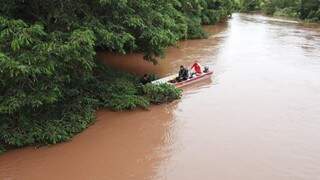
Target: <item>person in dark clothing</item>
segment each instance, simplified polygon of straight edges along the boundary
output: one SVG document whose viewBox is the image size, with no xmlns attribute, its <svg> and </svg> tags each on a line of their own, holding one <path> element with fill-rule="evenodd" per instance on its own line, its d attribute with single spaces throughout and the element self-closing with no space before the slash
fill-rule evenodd
<svg viewBox="0 0 320 180">
<path fill-rule="evenodd" d="M 151 82 L 149 76 L 147 74 L 143 74 L 145 75 L 140 79 L 140 82 L 144 85 Z"/>
<path fill-rule="evenodd" d="M 180 68 L 178 77 L 175 79 L 179 82 L 189 79 L 188 78 L 189 76 L 188 71 L 185 67 L 181 65 Z"/>
</svg>

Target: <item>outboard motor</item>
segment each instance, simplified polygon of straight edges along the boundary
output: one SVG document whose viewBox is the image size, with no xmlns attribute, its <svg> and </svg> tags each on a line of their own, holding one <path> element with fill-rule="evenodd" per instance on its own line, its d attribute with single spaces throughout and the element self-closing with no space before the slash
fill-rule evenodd
<svg viewBox="0 0 320 180">
<path fill-rule="evenodd" d="M 209 68 L 210 67 L 206 66 L 205 65 L 203 73 L 204 72 L 205 73 L 209 72 Z"/>
</svg>

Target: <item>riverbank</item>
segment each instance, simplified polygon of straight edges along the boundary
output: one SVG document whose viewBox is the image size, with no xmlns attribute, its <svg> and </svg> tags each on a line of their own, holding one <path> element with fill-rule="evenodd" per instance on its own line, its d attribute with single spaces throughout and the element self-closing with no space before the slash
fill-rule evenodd
<svg viewBox="0 0 320 180">
<path fill-rule="evenodd" d="M 202 59 L 203 64 L 210 64 L 211 58 L 216 52 L 210 50 L 212 47 L 217 45 L 216 36 L 227 28 L 227 23 L 219 23 L 218 25 L 204 26 L 204 29 L 210 36 L 206 39 L 185 40 L 178 43 L 177 46 L 168 48 L 166 51 L 167 56 L 155 66 L 151 63 L 144 60 L 142 54 L 134 54 L 124 55 L 105 53 L 98 53 L 97 58 L 99 59 L 99 63 L 104 63 L 104 65 L 100 65 L 100 72 L 93 73 L 98 77 L 96 82 L 84 85 L 85 86 L 90 96 L 99 100 L 93 102 L 100 102 L 94 107 L 102 107 L 116 110 L 127 109 L 138 107 L 146 108 L 149 103 L 148 97 L 141 94 L 141 88 L 138 77 L 127 73 L 130 72 L 134 74 L 142 75 L 145 73 L 154 73 L 162 77 L 176 72 L 181 64 L 188 66 L 193 63 L 195 59 Z M 83 122 L 81 119 L 69 123 L 78 123 L 66 125 L 66 128 L 75 127 L 71 129 L 66 129 L 67 132 L 78 127 L 80 132 L 95 122 L 94 109 L 89 113 L 93 113 L 88 117 L 88 121 Z M 69 141 L 71 136 L 72 136 L 78 133 L 60 135 L 62 134 L 53 133 L 51 134 L 63 139 L 58 140 L 52 139 L 49 141 L 55 144 L 61 141 Z M 172 97 L 169 101 L 179 98 L 180 93 L 172 89 Z M 169 95 L 167 91 L 158 92 L 156 88 L 154 92 L 155 94 L 163 93 Z M 118 99 L 122 97 L 127 98 L 122 101 Z M 21 137 L 28 137 L 28 133 Z M 52 132 L 59 130 L 54 128 Z M 40 144 L 47 144 L 45 141 Z M 110 96 L 111 92 L 113 92 L 113 96 Z M 50 126 L 42 125 L 45 127 L 52 127 Z M 81 114 L 86 112 L 78 112 Z M 92 93 L 97 93 L 97 96 Z M 36 146 L 39 143 L 35 143 Z M 118 95 L 117 93 L 122 93 Z"/>
<path fill-rule="evenodd" d="M 181 63 L 191 64 L 195 58 L 201 63 L 214 66 L 215 74 L 212 79 L 193 85 L 185 89 L 183 97 L 173 103 L 150 107 L 149 111 L 140 110 L 127 112 L 98 111 L 96 123 L 70 141 L 52 146 L 46 146 L 37 148 L 31 147 L 10 151 L 0 157 L 0 179 L 25 180 L 44 180 L 69 179 L 86 180 L 90 179 L 101 180 L 213 180 L 246 180 L 250 179 L 267 180 L 313 180 L 318 179 L 320 172 L 319 140 L 320 136 L 320 43 L 320 30 L 303 24 L 287 23 L 258 15 L 235 14 L 228 23 L 211 30 L 220 29 L 219 33 L 206 39 L 181 42 L 180 48 L 170 48 L 163 62 L 157 70 L 163 75 L 169 72 L 174 73 Z M 130 60 L 125 57 L 120 57 L 126 62 Z M 122 63 L 119 68 L 127 69 Z"/>
<path fill-rule="evenodd" d="M 95 121 L 94 113 L 96 109 L 107 108 L 117 111 L 130 110 L 137 108 L 147 108 L 152 102 L 156 104 L 170 102 L 181 97 L 181 90 L 166 85 L 156 86 L 149 85 L 144 88 L 139 82 L 139 77 L 146 73 L 155 73 L 160 76 L 165 76 L 177 71 L 181 64 L 188 66 L 193 63 L 197 56 L 201 56 L 206 53 L 206 46 L 213 46 L 207 41 L 212 39 L 212 35 L 218 34 L 226 28 L 227 23 L 220 22 L 217 26 L 213 25 L 203 27 L 206 33 L 210 35 L 209 39 L 187 40 L 178 42 L 176 47 L 170 47 L 166 50 L 166 54 L 179 53 L 172 56 L 167 57 L 156 66 L 151 63 L 144 60 L 143 54 L 140 53 L 124 55 L 111 53 L 97 53 L 97 65 L 92 71 L 94 76 L 81 83 L 74 81 L 72 88 L 77 89 L 72 92 L 73 99 L 71 104 L 60 103 L 63 105 L 57 107 L 42 115 L 43 120 L 35 120 L 31 123 L 17 128 L 11 128 L 15 125 L 6 126 L 1 129 L 2 137 L 0 145 L 0 153 L 4 153 L 6 149 L 13 149 L 31 145 L 36 146 L 40 145 L 55 144 L 61 142 L 68 141 L 75 135 L 92 125 Z M 64 118 L 64 121 L 53 119 L 51 111 L 59 111 Z M 191 56 L 187 59 L 173 66 L 169 63 L 183 57 L 189 54 Z M 67 115 L 63 115 L 59 110 L 63 110 L 64 107 L 71 111 Z M 203 47 L 203 50 L 195 49 L 191 49 L 185 50 L 192 44 L 196 47 Z M 153 100 L 154 94 L 158 95 L 165 94 L 162 99 Z M 176 51 L 182 47 L 183 51 Z M 44 120 L 51 119 L 49 122 Z"/>
<path fill-rule="evenodd" d="M 238 8 L 239 11 L 247 13 L 252 12 L 261 12 L 268 16 L 281 17 L 289 18 L 292 20 L 296 20 L 308 22 L 320 22 L 320 1 L 316 0 L 310 0 L 304 1 L 296 0 L 292 0 L 286 1 L 288 0 L 274 0 L 270 1 L 258 0 L 236 0 Z"/>
<path fill-rule="evenodd" d="M 258 14 L 269 17 L 274 18 L 276 18 L 285 20 L 294 22 L 299 23 L 310 24 L 310 25 L 315 24 L 315 25 L 320 24 L 320 20 L 315 21 L 307 19 L 301 19 L 297 17 L 289 15 L 285 13 L 281 12 L 275 12 L 275 14 L 271 15 L 266 14 L 265 12 L 260 11 L 255 13 Z"/>
<path fill-rule="evenodd" d="M 64 104 L 63 108 L 59 107 L 62 111 L 63 119 L 59 120 L 53 119 L 58 115 L 52 114 L 48 115 L 47 112 L 43 112 L 46 117 L 51 119 L 50 121 L 34 120 L 25 125 L 21 125 L 17 126 L 17 129 L 13 128 L 15 124 L 10 124 L 6 127 L 2 127 L 0 133 L 1 133 L 0 154 L 9 148 L 10 149 L 31 145 L 35 146 L 39 145 L 54 144 L 61 142 L 70 140 L 75 135 L 87 128 L 95 122 L 95 111 L 99 109 L 106 108 L 116 111 L 132 110 L 139 108 L 147 109 L 152 104 L 156 104 L 167 103 L 175 100 L 181 98 L 181 94 L 182 90 L 178 89 L 171 85 L 166 84 L 156 85 L 150 84 L 144 85 L 140 84 L 138 77 L 127 73 L 114 70 L 106 67 L 102 64 L 100 64 L 98 69 L 94 70 L 95 77 L 85 82 L 88 84 L 83 84 L 84 88 L 72 96 L 76 99 L 71 101 L 78 104 Z M 64 113 L 63 111 L 68 111 L 68 113 Z"/>
<path fill-rule="evenodd" d="M 162 149 L 170 141 L 169 137 L 170 129 L 174 123 L 174 114 L 181 100 L 178 100 L 168 104 L 156 105 L 150 107 L 148 111 L 138 109 L 131 111 L 116 112 L 101 109 L 94 114 L 97 118 L 94 124 L 84 131 L 78 134 L 70 141 L 53 145 L 34 147 L 29 147 L 11 150 L 0 156 L 0 179 L 8 178 L 32 180 L 39 179 L 89 179 L 93 177 L 97 179 L 124 179 L 139 180 L 154 176 L 155 169 L 161 162 L 166 154 L 158 154 L 157 151 Z M 120 63 L 111 67 L 124 71 L 131 71 L 132 64 L 141 63 L 146 63 L 145 67 L 133 72 L 139 75 L 139 71 L 158 72 L 161 77 L 176 72 L 180 64 L 189 65 L 193 63 L 196 58 L 204 64 L 213 65 L 212 59 L 216 59 L 219 43 L 223 40 L 219 36 L 228 28 L 228 23 L 222 23 L 216 26 L 205 26 L 204 29 L 211 35 L 206 39 L 202 39 L 188 40 L 179 42 L 177 47 L 171 47 L 166 50 L 167 55 L 159 64 L 156 71 L 153 66 L 143 60 L 143 55 L 113 55 L 108 54 L 108 58 L 100 59 L 110 66 L 108 60 Z M 198 90 L 211 84 L 213 80 L 209 79 L 187 88 L 186 91 Z M 128 67 L 124 66 L 126 62 Z"/>
<path fill-rule="evenodd" d="M 85 1 L 71 0 L 69 1 L 13 1 L 9 3 L 0 0 L 0 98 L 0 151 L 3 151 L 3 146 L 21 147 L 30 145 L 47 144 L 53 144 L 67 140 L 87 127 L 94 121 L 94 113 L 96 109 L 105 108 L 110 108 L 114 110 L 126 110 L 138 107 L 146 108 L 151 103 L 159 103 L 179 98 L 181 92 L 173 87 L 165 85 L 160 86 L 150 85 L 142 87 L 134 75 L 117 71 L 109 67 L 106 67 L 96 60 L 96 52 L 100 51 L 120 54 L 141 53 L 146 61 L 156 64 L 165 54 L 167 48 L 175 45 L 180 40 L 205 38 L 207 34 L 202 29 L 202 24 L 215 24 L 223 20 L 233 12 L 233 0 L 225 0 L 193 2 L 188 0 L 168 1 L 151 1 L 147 0 L 135 1 Z M 160 99 L 152 100 L 154 93 L 162 95 Z"/>
<path fill-rule="evenodd" d="M 152 102 L 156 104 L 170 102 L 181 97 L 181 90 L 166 85 L 156 86 L 149 85 L 145 88 L 139 84 L 139 77 L 135 75 L 141 76 L 146 73 L 155 73 L 160 76 L 164 76 L 176 72 L 181 64 L 188 66 L 194 62 L 197 57 L 207 53 L 207 48 L 213 45 L 207 41 L 213 38 L 212 35 L 218 34 L 226 28 L 227 23 L 224 22 L 217 25 L 205 26 L 202 28 L 211 36 L 207 39 L 179 41 L 176 47 L 170 47 L 166 50 L 166 54 L 179 53 L 174 56 L 167 57 L 156 66 L 151 63 L 144 60 L 143 54 L 134 54 L 124 55 L 108 53 L 97 53 L 97 66 L 92 69 L 93 76 L 82 82 L 83 78 L 73 82 L 71 94 L 70 104 L 60 102 L 61 105 L 53 107 L 47 112 L 44 111 L 39 121 L 36 116 L 31 123 L 18 126 L 14 124 L 7 126 L 2 126 L 1 133 L 3 135 L 0 139 L 0 153 L 4 153 L 6 149 L 13 149 L 31 145 L 35 146 L 51 144 L 68 141 L 75 135 L 87 128 L 95 122 L 95 118 L 94 113 L 96 109 L 107 108 L 118 111 L 127 110 L 131 110 L 137 108 L 147 108 Z M 187 59 L 173 66 L 169 63 L 183 57 L 189 54 L 191 56 Z M 52 117 L 52 111 L 57 112 L 64 118 L 63 120 Z M 197 47 L 203 47 L 203 50 L 195 49 L 189 49 L 190 43 Z M 164 95 L 162 99 L 153 100 L 154 94 L 159 96 Z M 126 66 L 128 68 L 121 68 L 121 64 Z M 64 108 L 68 110 L 68 113 L 63 112 Z M 182 47 L 183 51 L 176 51 Z"/>
</svg>

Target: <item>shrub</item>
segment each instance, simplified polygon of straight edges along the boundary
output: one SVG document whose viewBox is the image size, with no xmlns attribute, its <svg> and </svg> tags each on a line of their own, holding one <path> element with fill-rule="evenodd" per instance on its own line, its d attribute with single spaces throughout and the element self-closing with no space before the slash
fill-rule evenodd
<svg viewBox="0 0 320 180">
<path fill-rule="evenodd" d="M 289 8 L 277 9 L 276 10 L 273 15 L 275 16 L 279 16 L 288 17 L 294 18 L 298 17 L 297 11 L 293 8 L 287 7 Z"/>
<path fill-rule="evenodd" d="M 301 0 L 300 5 L 299 3 L 300 18 L 304 19 L 308 19 L 315 20 L 317 19 L 317 11 L 319 11 L 320 9 L 320 1 L 318 0 Z"/>
<path fill-rule="evenodd" d="M 170 102 L 176 99 L 180 99 L 182 94 L 182 90 L 180 89 L 175 88 L 175 86 L 168 84 L 164 84 L 156 85 L 152 84 L 148 84 L 144 86 L 143 87 L 143 92 L 145 97 L 152 103 L 157 104 L 161 103 Z"/>
<path fill-rule="evenodd" d="M 262 8 L 264 13 L 268 15 L 273 15 L 276 11 L 276 6 L 273 5 L 271 1 L 266 1 L 266 2 L 262 4 Z"/>
<path fill-rule="evenodd" d="M 263 11 L 267 14 L 269 15 L 282 16 L 292 17 L 296 18 L 297 17 L 304 20 L 313 21 L 318 21 L 320 20 L 319 13 L 316 13 L 320 11 L 320 1 L 318 0 L 263 0 L 262 7 Z"/>
<path fill-rule="evenodd" d="M 9 121 L 4 126 L 0 127 L 1 141 L 8 145 L 15 147 L 20 147 L 33 144 L 53 144 L 70 139 L 74 135 L 80 132 L 92 123 L 95 119 L 94 114 L 94 108 L 90 104 L 90 99 L 82 98 L 75 99 L 67 104 L 59 104 L 49 107 L 51 108 L 42 114 L 25 114 L 23 122 L 20 118 L 19 122 Z"/>
<path fill-rule="evenodd" d="M 145 98 L 141 96 L 131 95 L 114 95 L 110 101 L 110 108 L 117 111 L 126 110 L 130 110 L 134 109 L 138 107 L 147 108 L 149 105 L 150 104 L 148 100 Z"/>
<path fill-rule="evenodd" d="M 238 3 L 240 7 L 240 12 L 248 12 L 260 10 L 261 6 L 261 0 L 238 0 Z"/>
<path fill-rule="evenodd" d="M 3 144 L 0 143 L 0 155 L 6 151 L 6 150 Z"/>
</svg>

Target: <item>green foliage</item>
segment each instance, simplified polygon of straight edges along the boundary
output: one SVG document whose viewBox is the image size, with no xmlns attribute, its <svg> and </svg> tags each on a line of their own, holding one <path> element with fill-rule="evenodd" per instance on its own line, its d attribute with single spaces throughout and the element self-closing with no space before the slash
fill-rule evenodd
<svg viewBox="0 0 320 180">
<path fill-rule="evenodd" d="M 66 109 L 61 110 L 59 106 L 53 107 L 47 112 L 45 112 L 37 118 L 31 114 L 26 114 L 23 120 L 19 119 L 19 124 L 15 124 L 18 123 L 13 121 L 8 121 L 6 125 L 1 127 L 0 132 L 2 141 L 11 146 L 20 147 L 31 144 L 54 144 L 59 142 L 68 140 L 70 137 L 86 128 L 87 126 L 93 122 L 94 118 L 94 110 L 88 103 L 86 99 L 78 99 L 65 105 L 59 104 Z M 50 114 L 51 113 L 57 113 L 55 114 Z"/>
<path fill-rule="evenodd" d="M 110 108 L 117 111 L 126 110 L 131 110 L 136 108 L 139 107 L 147 108 L 149 106 L 150 102 L 145 98 L 140 96 L 128 95 L 114 95 L 111 100 L 110 103 Z"/>
<path fill-rule="evenodd" d="M 303 19 L 305 19 L 313 21 L 320 21 L 320 1 L 318 0 L 301 0 L 301 4 L 299 4 L 300 16 Z"/>
<path fill-rule="evenodd" d="M 148 77 L 149 82 L 150 81 L 154 81 L 158 79 L 160 79 L 154 74 L 149 74 Z"/>
<path fill-rule="evenodd" d="M 213 24 L 225 18 L 230 15 L 233 9 L 233 0 L 175 0 L 171 1 L 163 0 L 139 0 L 131 1 L 123 0 L 119 1 L 113 0 L 91 0 L 93 1 L 77 0 L 62 1 L 60 0 L 13 0 L 8 3 L 3 1 L 0 2 L 0 15 L 11 18 L 20 19 L 28 23 L 39 23 L 43 25 L 47 32 L 72 32 L 76 29 L 86 29 L 91 30 L 96 38 L 95 45 L 96 49 L 125 53 L 135 51 L 139 51 L 145 53 L 145 59 L 156 63 L 159 56 L 163 56 L 165 48 L 174 44 L 181 39 L 205 37 L 205 34 L 201 28 L 201 24 Z"/>
<path fill-rule="evenodd" d="M 0 1 L 0 151 L 9 146 L 20 147 L 32 144 L 39 144 L 56 143 L 67 140 L 87 127 L 94 121 L 94 112 L 99 108 L 109 108 L 115 110 L 125 110 L 137 108 L 146 108 L 151 103 L 158 103 L 171 101 L 181 97 L 181 92 L 173 87 L 165 85 L 156 86 L 154 85 L 140 86 L 136 77 L 131 75 L 112 70 L 96 62 L 95 53 L 99 49 L 118 53 L 143 52 L 146 60 L 157 63 L 157 58 L 164 55 L 164 50 L 181 39 L 202 38 L 206 36 L 201 27 L 202 24 L 213 24 L 223 20 L 231 14 L 234 6 L 233 0 L 138 0 L 134 1 L 120 0 L 70 0 L 66 1 L 58 0 L 13 0 L 11 1 Z"/>
<path fill-rule="evenodd" d="M 236 0 L 236 4 L 237 4 L 239 10 L 243 12 L 247 12 L 259 10 L 261 9 L 265 14 L 270 15 L 290 17 L 295 18 L 299 18 L 304 20 L 313 21 L 320 21 L 320 1 L 318 0 Z"/>
<path fill-rule="evenodd" d="M 140 90 L 140 86 L 137 78 L 131 75 L 115 71 L 107 68 L 100 64 L 99 67 L 96 71 L 97 74 L 99 74 L 99 78 L 93 78 L 87 85 L 90 90 L 88 96 L 98 100 L 98 104 L 95 105 L 99 107 L 109 108 L 113 110 L 119 111 L 124 110 L 131 110 L 137 108 L 137 107 L 146 108 L 149 106 L 150 102 L 143 95 Z"/>
<path fill-rule="evenodd" d="M 0 79 L 1 84 L 0 89 L 1 94 L 0 97 L 0 142 L 17 147 L 37 143 L 54 143 L 66 140 L 72 135 L 79 132 L 89 124 L 93 118 L 93 108 L 82 103 L 87 99 L 80 96 L 81 83 L 85 82 L 95 66 L 94 57 L 94 50 L 95 38 L 92 31 L 85 29 L 76 29 L 69 34 L 56 32 L 48 33 L 44 31 L 44 27 L 40 24 L 29 25 L 21 20 L 10 20 L 6 18 L 0 17 L 1 26 L 0 29 Z"/>
<path fill-rule="evenodd" d="M 94 113 L 97 108 L 109 108 L 115 110 L 130 110 L 138 107 L 147 108 L 150 103 L 161 103 L 155 102 L 149 100 L 149 94 L 145 94 L 141 89 L 142 87 L 138 85 L 138 81 L 136 77 L 125 73 L 112 70 L 99 64 L 92 69 L 92 75 L 82 80 L 78 78 L 78 82 L 72 82 L 68 88 L 63 89 L 64 94 L 58 100 L 45 104 L 41 104 L 35 107 L 24 107 L 19 110 L 2 111 L 0 114 L 1 119 L 0 130 L 0 142 L 3 142 L 1 148 L 4 149 L 4 146 L 20 147 L 32 144 L 54 144 L 62 141 L 66 141 L 76 134 L 80 132 L 94 122 Z M 172 96 L 165 99 L 162 95 L 163 102 L 174 100 Z M 6 99 L 11 97 L 0 97 Z M 15 99 L 11 102 L 17 102 Z M 6 104 L 0 103 L 1 106 Z"/>
<path fill-rule="evenodd" d="M 5 147 L 3 147 L 5 146 L 0 143 L 0 155 L 6 151 Z"/>
<path fill-rule="evenodd" d="M 282 16 L 295 18 L 299 18 L 305 20 L 315 21 L 319 21 L 320 19 L 320 1 L 316 0 L 264 0 L 262 4 L 262 8 L 265 13 L 269 15 Z"/>
<path fill-rule="evenodd" d="M 262 6 L 263 11 L 268 15 L 282 16 L 293 17 L 298 17 L 298 1 L 296 0 L 264 0 Z"/>
<path fill-rule="evenodd" d="M 280 16 L 287 17 L 296 18 L 298 17 L 298 13 L 297 12 L 294 8 L 290 7 L 286 8 L 280 9 L 277 8 L 273 14 L 275 16 Z"/>
<path fill-rule="evenodd" d="M 261 0 L 237 0 L 237 3 L 239 7 L 238 7 L 240 12 L 248 12 L 260 10 L 261 6 Z"/>
<path fill-rule="evenodd" d="M 262 8 L 264 13 L 268 15 L 272 15 L 276 12 L 277 8 L 275 5 L 274 6 L 272 2 L 274 1 L 266 1 L 266 2 L 262 4 Z"/>
<path fill-rule="evenodd" d="M 182 94 L 182 90 L 180 89 L 175 88 L 173 85 L 167 84 L 153 85 L 155 84 L 148 84 L 143 87 L 143 92 L 150 102 L 156 104 L 167 102 L 170 102 L 176 99 L 180 99 Z"/>
<path fill-rule="evenodd" d="M 94 44 L 96 40 L 93 31 L 86 29 L 76 29 L 71 33 L 53 32 L 47 34 L 41 24 L 30 25 L 20 20 L 11 20 L 2 17 L 0 33 L 0 80 L 0 101 L 0 133 L 1 151 L 7 146 L 20 147 L 32 144 L 53 144 L 68 140 L 74 135 L 82 131 L 95 120 L 94 113 L 97 108 L 105 107 L 117 110 L 133 109 L 137 107 L 146 108 L 150 103 L 147 97 L 141 93 L 137 78 L 131 75 L 115 71 L 95 62 Z"/>
</svg>

